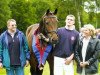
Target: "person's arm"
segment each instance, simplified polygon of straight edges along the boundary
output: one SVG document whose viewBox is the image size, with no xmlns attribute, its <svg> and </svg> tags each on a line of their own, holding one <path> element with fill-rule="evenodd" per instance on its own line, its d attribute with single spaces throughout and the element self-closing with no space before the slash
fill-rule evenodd
<svg viewBox="0 0 100 75">
<path fill-rule="evenodd" d="M 28 43 L 24 34 L 23 35 L 23 40 L 22 38 L 24 49 L 26 56 L 26 66 L 30 65 L 29 64 L 30 57 L 30 53 L 28 45 Z"/>
<path fill-rule="evenodd" d="M 0 38 L 0 68 L 3 68 L 2 59 L 3 61 L 2 57 L 3 51 L 3 50 L 2 46 L 3 48 L 2 43 L 2 39 L 3 35 L 1 35 Z"/>
<path fill-rule="evenodd" d="M 65 59 L 65 64 L 68 65 L 70 64 L 74 56 L 74 54 L 73 52 L 70 56 Z"/>
<path fill-rule="evenodd" d="M 100 40 L 98 40 L 95 45 L 95 49 L 94 47 L 95 50 L 93 56 L 87 61 L 85 61 L 89 63 L 89 65 L 90 65 L 96 61 L 100 56 Z"/>
<path fill-rule="evenodd" d="M 80 51 L 79 46 L 81 42 L 79 41 L 81 40 L 79 40 L 76 45 L 75 47 L 74 56 L 75 60 L 79 65 L 81 61 L 80 58 L 80 54 L 79 49 Z"/>
</svg>

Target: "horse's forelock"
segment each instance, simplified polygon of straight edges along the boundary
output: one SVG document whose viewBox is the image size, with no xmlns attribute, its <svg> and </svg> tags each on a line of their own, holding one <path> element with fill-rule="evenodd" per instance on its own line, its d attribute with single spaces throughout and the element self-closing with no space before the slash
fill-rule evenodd
<svg viewBox="0 0 100 75">
<path fill-rule="evenodd" d="M 47 34 L 48 30 L 47 31 L 45 24 L 46 26 L 46 19 L 51 18 L 56 18 L 57 21 L 57 18 L 55 14 L 54 13 L 54 12 L 49 11 L 48 14 L 46 12 L 42 17 L 42 18 L 40 22 L 39 28 L 39 32 L 43 33 L 44 35 Z"/>
</svg>

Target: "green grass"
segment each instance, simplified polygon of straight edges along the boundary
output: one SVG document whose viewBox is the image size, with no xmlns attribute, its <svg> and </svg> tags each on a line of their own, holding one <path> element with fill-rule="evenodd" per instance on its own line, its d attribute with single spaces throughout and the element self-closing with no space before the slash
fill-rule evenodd
<svg viewBox="0 0 100 75">
<path fill-rule="evenodd" d="M 24 71 L 25 73 L 25 75 L 30 75 L 29 72 L 29 67 L 25 67 Z M 0 69 L 0 75 L 6 75 L 6 73 L 5 69 Z"/>
<path fill-rule="evenodd" d="M 50 74 L 49 69 L 48 63 L 47 62 L 44 68 L 43 75 L 49 75 Z M 30 67 L 25 67 L 24 71 L 25 73 L 25 75 L 30 75 L 29 70 Z M 6 75 L 6 73 L 5 69 L 0 69 L 0 75 Z M 100 75 L 100 63 L 99 65 L 99 71 L 98 69 Z M 75 75 L 77 75 L 76 72 L 76 65 L 75 68 Z"/>
<path fill-rule="evenodd" d="M 44 68 L 44 70 L 43 75 L 49 75 L 50 74 L 49 70 L 49 66 L 47 62 L 46 65 Z M 26 67 L 25 66 L 24 73 L 25 71 L 25 75 L 30 75 L 30 66 Z M 0 75 L 6 75 L 6 73 L 5 69 L 0 69 Z"/>
</svg>

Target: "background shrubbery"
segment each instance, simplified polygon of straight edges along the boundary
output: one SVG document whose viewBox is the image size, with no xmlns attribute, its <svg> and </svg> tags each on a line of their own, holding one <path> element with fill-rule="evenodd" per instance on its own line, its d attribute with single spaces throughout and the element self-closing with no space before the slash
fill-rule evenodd
<svg viewBox="0 0 100 75">
<path fill-rule="evenodd" d="M 14 18 L 17 22 L 18 28 L 23 31 L 25 32 L 28 26 L 32 24 L 40 22 L 40 20 L 42 16 L 48 8 L 49 9 L 52 11 L 54 11 L 56 7 L 58 9 L 58 13 L 57 16 L 59 21 L 58 26 L 60 27 L 65 25 L 65 19 L 68 14 L 72 14 L 75 15 L 76 19 L 76 28 L 78 31 L 80 27 L 87 23 L 89 23 L 93 24 L 96 28 L 100 28 L 100 20 L 99 22 L 100 18 L 100 13 L 97 12 L 100 11 L 100 0 L 0 0 L 0 33 L 2 33 L 6 28 L 6 21 L 11 18 Z M 89 6 L 84 5 L 85 2 L 88 2 L 89 4 Z M 84 9 L 84 7 L 86 8 L 88 12 L 87 13 Z M 95 2 L 95 4 L 92 3 Z"/>
</svg>

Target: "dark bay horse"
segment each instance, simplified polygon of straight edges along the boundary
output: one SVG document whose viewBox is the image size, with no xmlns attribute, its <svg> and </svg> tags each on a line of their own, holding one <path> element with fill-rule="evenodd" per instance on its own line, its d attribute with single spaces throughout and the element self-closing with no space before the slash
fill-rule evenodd
<svg viewBox="0 0 100 75">
<path fill-rule="evenodd" d="M 49 43 L 51 43 L 53 45 L 57 42 L 58 38 L 56 31 L 57 29 L 57 25 L 58 21 L 56 16 L 57 12 L 57 8 L 54 12 L 52 12 L 48 9 L 44 15 L 43 15 L 41 20 L 39 24 L 35 24 L 28 27 L 26 32 L 26 36 L 28 41 L 30 52 L 30 69 L 31 75 L 42 75 L 43 70 L 40 70 L 38 67 L 39 64 L 34 52 L 33 53 L 32 46 L 32 40 L 33 38 L 32 39 L 33 35 L 35 35 L 36 34 L 39 39 L 42 43 L 42 46 L 40 47 L 42 47 L 48 44 Z M 51 50 L 47 58 L 48 64 L 49 62 L 50 71 L 50 75 L 53 75 L 53 61 L 52 50 Z"/>
</svg>

